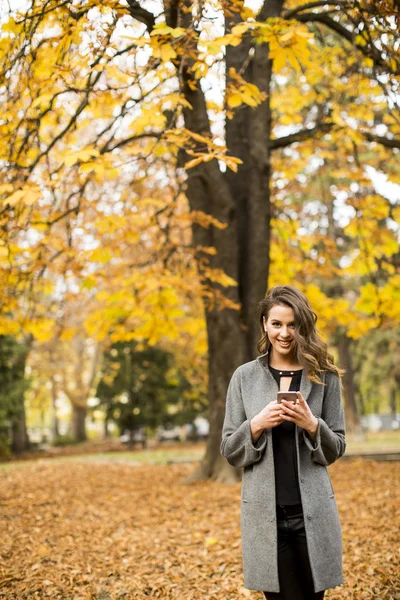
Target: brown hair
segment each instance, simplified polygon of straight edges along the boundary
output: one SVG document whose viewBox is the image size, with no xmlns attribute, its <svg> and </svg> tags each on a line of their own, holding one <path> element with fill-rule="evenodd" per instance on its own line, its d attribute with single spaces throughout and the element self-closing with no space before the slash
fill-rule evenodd
<svg viewBox="0 0 400 600">
<path fill-rule="evenodd" d="M 271 344 L 263 325 L 263 316 L 267 320 L 271 308 L 276 305 L 282 305 L 292 308 L 295 316 L 295 330 L 294 334 L 296 359 L 298 363 L 306 367 L 309 380 L 319 383 L 323 383 L 318 375 L 324 371 L 330 371 L 340 376 L 344 371 L 335 366 L 333 356 L 328 352 L 327 345 L 321 338 L 316 327 L 317 315 L 312 309 L 308 300 L 302 292 L 293 286 L 286 285 L 284 286 L 275 286 L 268 291 L 266 297 L 259 303 L 257 318 L 260 324 L 261 336 L 257 344 L 258 354 L 263 354 L 270 350 Z"/>
</svg>

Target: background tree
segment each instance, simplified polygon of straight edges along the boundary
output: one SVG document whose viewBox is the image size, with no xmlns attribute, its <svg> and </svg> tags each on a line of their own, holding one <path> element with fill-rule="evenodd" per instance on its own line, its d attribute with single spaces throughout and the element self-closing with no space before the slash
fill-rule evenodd
<svg viewBox="0 0 400 600">
<path fill-rule="evenodd" d="M 11 336 L 0 335 L 0 455 L 7 456 L 9 449 L 16 453 L 29 449 L 29 440 L 27 436 L 24 401 L 24 394 L 30 384 L 25 375 L 25 366 L 28 349 L 26 344 L 19 342 Z"/>
<path fill-rule="evenodd" d="M 400 342 L 399 329 L 395 330 L 378 330 L 363 339 L 359 339 L 354 356 L 354 363 L 356 375 L 356 380 L 358 393 L 356 399 L 358 403 L 360 413 L 365 414 L 385 412 L 390 412 L 394 421 L 400 410 L 400 396 L 399 389 L 400 373 L 398 357 Z"/>
<path fill-rule="evenodd" d="M 300 161 L 299 172 L 294 171 L 294 180 L 288 184 L 284 194 L 279 193 L 275 204 L 276 216 L 274 227 L 271 273 L 272 280 L 289 282 L 296 279 L 311 296 L 322 318 L 323 329 L 328 332 L 331 344 L 337 347 L 337 359 L 346 372 L 344 382 L 346 426 L 349 433 L 359 431 L 360 425 L 356 397 L 359 393 L 353 374 L 352 360 L 359 340 L 371 330 L 380 327 L 387 328 L 398 321 L 389 298 L 396 297 L 398 230 L 394 217 L 395 203 L 376 192 L 371 181 L 355 162 L 353 149 L 341 153 L 336 143 L 320 141 L 312 151 L 316 165 L 305 173 L 301 158 L 293 161 L 294 166 Z M 367 303 L 371 305 L 371 310 L 366 310 Z M 290 267 L 286 262 L 290 255 Z"/>
<path fill-rule="evenodd" d="M 97 387 L 96 395 L 101 404 L 95 408 L 102 408 L 108 417 L 116 422 L 121 432 L 129 431 L 133 441 L 133 433 L 140 428 L 154 431 L 159 425 L 184 424 L 193 417 L 193 409 L 185 396 L 190 387 L 189 382 L 185 380 L 177 370 L 173 362 L 174 358 L 172 354 L 156 348 L 149 347 L 143 350 L 137 350 L 137 342 L 119 342 L 113 345 L 105 355 L 103 359 L 103 375 Z"/>
</svg>

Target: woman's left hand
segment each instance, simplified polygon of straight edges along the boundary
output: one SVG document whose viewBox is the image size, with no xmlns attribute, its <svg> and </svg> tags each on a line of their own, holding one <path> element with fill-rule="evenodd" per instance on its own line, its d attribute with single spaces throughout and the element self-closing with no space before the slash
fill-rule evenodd
<svg viewBox="0 0 400 600">
<path fill-rule="evenodd" d="M 312 413 L 309 406 L 304 399 L 300 392 L 296 392 L 298 399 L 298 403 L 294 404 L 292 401 L 282 400 L 281 404 L 282 408 L 281 416 L 284 420 L 293 422 L 300 427 L 301 427 L 311 434 L 316 434 L 318 426 L 318 420 Z"/>
</svg>

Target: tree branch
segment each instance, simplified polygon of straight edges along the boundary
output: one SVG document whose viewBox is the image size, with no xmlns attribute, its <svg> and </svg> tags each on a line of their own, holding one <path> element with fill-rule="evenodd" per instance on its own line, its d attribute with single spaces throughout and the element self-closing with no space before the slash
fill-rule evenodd
<svg viewBox="0 0 400 600">
<path fill-rule="evenodd" d="M 141 7 L 138 1 L 134 0 L 127 0 L 130 15 L 135 19 L 145 24 L 149 33 L 153 30 L 155 23 L 155 16 L 149 11 Z"/>
<path fill-rule="evenodd" d="M 288 146 L 296 142 L 302 141 L 316 136 L 319 133 L 328 133 L 333 127 L 335 123 L 318 123 L 315 127 L 307 129 L 303 129 L 295 133 L 279 138 L 275 139 L 271 139 L 270 144 L 271 149 L 283 148 Z"/>
<path fill-rule="evenodd" d="M 300 22 L 308 23 L 309 22 L 317 22 L 322 24 L 334 31 L 349 42 L 366 57 L 371 58 L 376 66 L 383 67 L 390 72 L 397 75 L 397 68 L 392 68 L 389 62 L 385 61 L 380 52 L 374 45 L 371 39 L 368 45 L 362 46 L 355 42 L 355 34 L 338 22 L 328 16 L 327 12 L 318 13 L 310 12 L 296 15 L 293 17 Z"/>
<path fill-rule="evenodd" d="M 178 16 L 179 0 L 164 0 L 164 4 L 166 16 L 166 21 L 168 26 L 173 28 L 177 27 L 178 23 Z"/>
<path fill-rule="evenodd" d="M 380 136 L 367 132 L 363 132 L 362 134 L 368 141 L 373 142 L 379 143 L 384 146 L 390 148 L 395 148 L 400 149 L 400 139 L 391 138 L 383 137 L 385 136 Z"/>
<path fill-rule="evenodd" d="M 270 148 L 273 150 L 286 147 L 294 143 L 302 141 L 314 137 L 319 133 L 328 133 L 333 127 L 335 123 L 320 123 L 309 129 L 303 129 L 290 135 L 270 140 Z M 367 141 L 378 143 L 388 148 L 393 148 L 400 149 L 400 139 L 392 138 L 388 138 L 384 136 L 379 136 L 369 132 L 361 132 Z"/>
<path fill-rule="evenodd" d="M 128 138 L 118 141 L 114 146 L 110 147 L 108 142 L 101 148 L 100 153 L 101 155 L 107 152 L 111 152 L 116 149 L 124 146 L 128 144 L 133 141 L 146 138 L 150 138 L 161 139 L 162 137 L 162 132 L 146 132 L 148 133 L 137 134 L 133 135 Z"/>
<path fill-rule="evenodd" d="M 319 1 L 310 2 L 301 6 L 295 8 L 289 11 L 283 13 L 282 16 L 285 19 L 291 19 L 300 12 L 305 10 L 309 10 L 315 8 L 324 7 L 328 5 L 335 6 L 339 6 L 343 7 L 349 4 L 348 2 L 339 0 L 334 1 L 334 0 L 330 1 L 326 0 L 317 0 Z"/>
<path fill-rule="evenodd" d="M 335 31 L 340 35 L 351 43 L 354 43 L 354 36 L 352 32 L 338 22 L 323 13 L 316 13 L 310 12 L 306 13 L 300 14 L 295 17 L 298 21 L 307 23 L 308 22 L 318 22 L 323 24 Z"/>
</svg>

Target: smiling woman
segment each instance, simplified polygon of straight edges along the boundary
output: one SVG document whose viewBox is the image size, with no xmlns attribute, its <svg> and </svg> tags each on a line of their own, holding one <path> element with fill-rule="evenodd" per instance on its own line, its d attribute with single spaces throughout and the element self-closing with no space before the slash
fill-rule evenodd
<svg viewBox="0 0 400 600">
<path fill-rule="evenodd" d="M 271 289 L 259 305 L 259 321 L 262 334 L 258 344 L 259 357 L 236 368 L 229 385 L 220 451 L 230 464 L 243 469 L 241 520 L 243 562 L 245 585 L 248 589 L 263 591 L 268 600 L 322 600 L 325 590 L 343 583 L 341 527 L 335 498 L 327 467 L 343 455 L 345 450 L 344 418 L 340 382 L 340 373 L 316 329 L 317 318 L 304 294 L 292 286 L 278 286 Z M 296 392 L 298 402 L 277 399 L 278 390 Z"/>
<path fill-rule="evenodd" d="M 269 341 L 273 348 L 274 353 L 277 361 L 279 356 L 284 364 L 290 354 L 294 342 L 295 322 L 294 312 L 291 307 L 283 305 L 275 305 L 269 311 L 267 320 L 263 317 L 264 326 L 268 336 Z M 292 367 L 294 365 L 288 365 Z"/>
</svg>

